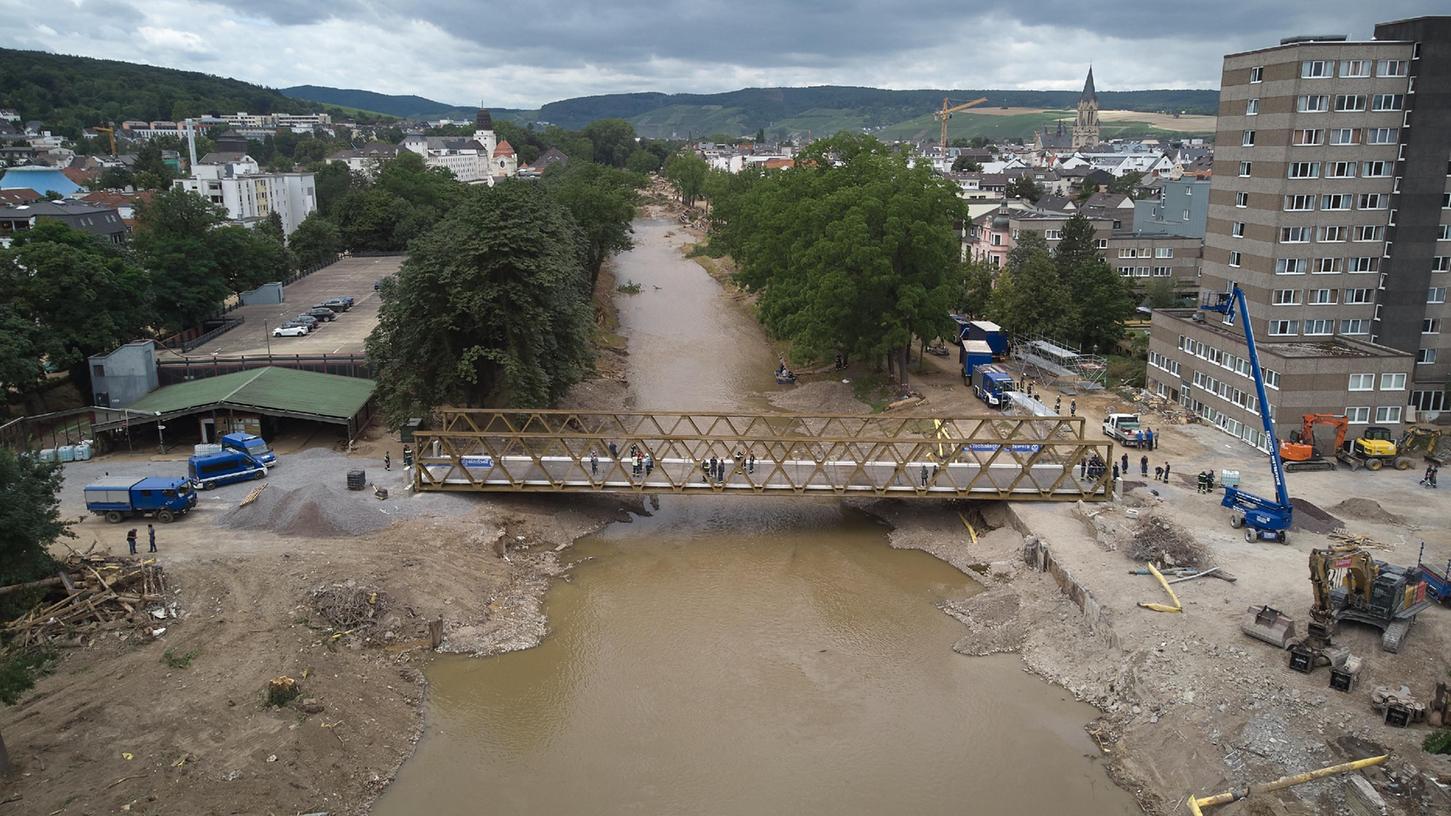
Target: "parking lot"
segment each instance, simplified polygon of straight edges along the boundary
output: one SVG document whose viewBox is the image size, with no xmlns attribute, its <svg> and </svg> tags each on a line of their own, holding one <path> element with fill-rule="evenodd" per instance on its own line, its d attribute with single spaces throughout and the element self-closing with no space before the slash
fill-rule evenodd
<svg viewBox="0 0 1451 816">
<path fill-rule="evenodd" d="M 362 354 L 365 340 L 377 322 L 380 299 L 372 287 L 377 280 L 396 273 L 404 258 L 394 257 L 347 257 L 284 288 L 284 303 L 241 307 L 230 314 L 246 318 L 244 323 L 188 353 L 188 357 L 278 354 Z M 331 322 L 322 323 L 312 334 L 301 337 L 272 337 L 271 332 L 282 323 L 330 298 L 349 295 L 355 298 L 354 306 Z"/>
</svg>

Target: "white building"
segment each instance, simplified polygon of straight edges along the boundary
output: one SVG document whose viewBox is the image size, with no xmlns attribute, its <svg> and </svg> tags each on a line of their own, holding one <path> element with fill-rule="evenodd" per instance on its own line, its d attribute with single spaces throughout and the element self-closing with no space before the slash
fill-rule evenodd
<svg viewBox="0 0 1451 816">
<path fill-rule="evenodd" d="M 202 158 L 193 168 L 192 177 L 176 180 L 173 185 L 200 195 L 225 209 L 229 220 L 247 226 L 254 226 L 276 212 L 281 218 L 284 234 L 290 235 L 306 216 L 317 209 L 314 175 L 310 173 L 264 173 L 254 159 L 242 153 L 211 153 Z"/>
<path fill-rule="evenodd" d="M 397 147 L 420 154 L 428 167 L 441 167 L 450 170 L 458 181 L 473 184 L 493 184 L 496 178 L 512 177 L 518 173 L 517 155 L 507 142 L 499 143 L 493 129 L 490 112 L 482 108 L 476 116 L 476 130 L 472 137 L 433 137 L 409 134 Z"/>
</svg>

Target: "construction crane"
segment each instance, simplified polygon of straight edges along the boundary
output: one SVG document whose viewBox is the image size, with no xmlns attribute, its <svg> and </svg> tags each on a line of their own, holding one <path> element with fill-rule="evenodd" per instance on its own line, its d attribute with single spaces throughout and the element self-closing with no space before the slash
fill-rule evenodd
<svg viewBox="0 0 1451 816">
<path fill-rule="evenodd" d="M 91 128 L 94 132 L 107 134 L 109 139 L 110 155 L 113 157 L 117 156 L 117 146 L 113 127 L 98 127 Z"/>
<path fill-rule="evenodd" d="M 1235 511 L 1231 516 L 1231 527 L 1246 528 L 1245 540 L 1251 542 L 1256 540 L 1287 543 L 1287 530 L 1291 527 L 1293 509 L 1287 487 L 1279 443 L 1270 414 L 1263 374 L 1258 358 L 1256 345 L 1244 295 L 1237 283 L 1232 283 L 1229 293 L 1219 295 L 1216 302 L 1203 306 L 1205 310 L 1224 314 L 1224 324 L 1232 327 L 1237 318 L 1242 323 L 1258 401 L 1258 411 L 1266 437 L 1276 494 L 1274 499 L 1264 498 L 1241 490 L 1234 486 L 1226 486 L 1222 505 Z"/>
<path fill-rule="evenodd" d="M 940 147 L 946 149 L 948 145 L 948 121 L 953 114 L 982 104 L 987 102 L 987 98 L 980 98 L 959 104 L 953 105 L 948 98 L 944 98 L 941 109 L 933 112 L 933 116 L 940 122 Z"/>
</svg>

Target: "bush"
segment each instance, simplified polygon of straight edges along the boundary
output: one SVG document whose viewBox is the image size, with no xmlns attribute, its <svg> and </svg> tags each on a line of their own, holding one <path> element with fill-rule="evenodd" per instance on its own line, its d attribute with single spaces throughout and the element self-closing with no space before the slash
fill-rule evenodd
<svg viewBox="0 0 1451 816">
<path fill-rule="evenodd" d="M 36 679 L 50 671 L 54 656 L 54 652 L 38 649 L 24 649 L 8 653 L 0 663 L 0 701 L 7 705 L 14 705 L 24 693 L 33 687 Z"/>
<path fill-rule="evenodd" d="M 1423 742 L 1423 749 L 1429 753 L 1436 754 L 1451 754 L 1451 729 L 1443 728 L 1435 731 L 1428 735 Z"/>
<path fill-rule="evenodd" d="M 188 669 L 195 657 L 199 654 L 199 650 L 191 650 L 183 654 L 176 654 L 173 650 L 168 648 L 163 653 L 161 660 L 167 666 L 174 669 Z"/>
<path fill-rule="evenodd" d="M 617 286 L 617 292 L 629 295 L 635 295 L 640 293 L 642 288 L 639 283 L 632 281 L 628 281 Z"/>
</svg>

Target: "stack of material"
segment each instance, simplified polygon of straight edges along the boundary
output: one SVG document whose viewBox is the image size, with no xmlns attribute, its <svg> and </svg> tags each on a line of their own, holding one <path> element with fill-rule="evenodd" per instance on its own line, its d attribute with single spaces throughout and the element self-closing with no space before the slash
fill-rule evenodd
<svg viewBox="0 0 1451 816">
<path fill-rule="evenodd" d="M 74 554 L 66 559 L 60 578 L 67 595 L 64 599 L 41 605 L 4 625 L 4 630 L 14 646 L 31 646 L 66 640 L 76 641 L 107 631 L 128 629 L 154 637 L 165 631 L 161 621 L 176 614 L 165 604 L 166 586 L 163 569 L 153 561 L 132 557 L 85 554 Z"/>
</svg>

